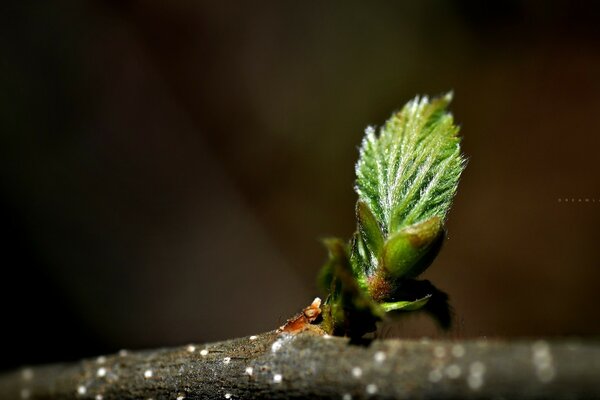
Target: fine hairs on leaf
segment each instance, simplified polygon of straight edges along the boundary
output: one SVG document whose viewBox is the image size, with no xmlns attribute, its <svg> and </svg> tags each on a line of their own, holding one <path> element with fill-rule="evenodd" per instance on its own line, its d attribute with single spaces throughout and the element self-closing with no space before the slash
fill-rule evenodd
<svg viewBox="0 0 600 400">
<path fill-rule="evenodd" d="M 367 127 L 360 149 L 359 159 L 356 165 L 356 190 L 358 197 L 356 208 L 357 229 L 347 246 L 339 239 L 329 240 L 330 258 L 320 275 L 322 287 L 329 292 L 323 316 L 333 333 L 356 336 L 374 330 L 375 322 L 390 312 L 423 309 L 436 316 L 442 326 L 447 326 L 449 308 L 446 295 L 427 281 L 415 280 L 433 261 L 441 247 L 445 234 L 444 224 L 466 162 L 460 151 L 459 130 L 447 108 L 452 99 L 452 93 L 437 98 L 417 97 L 409 102 L 377 131 L 374 127 Z M 331 243 L 337 243 L 335 254 L 331 252 Z"/>
<path fill-rule="evenodd" d="M 360 200 L 366 203 L 372 211 L 385 235 L 390 235 L 402 228 L 435 216 L 445 219 L 455 193 L 460 175 L 466 162 L 460 153 L 460 139 L 457 135 L 458 127 L 453 124 L 453 116 L 445 111 L 452 98 L 450 93 L 430 101 L 426 96 L 414 99 L 405 105 L 400 112 L 394 114 L 380 130 L 378 135 L 373 127 L 367 127 L 360 151 L 360 157 L 356 167 L 357 180 L 356 189 Z"/>
</svg>

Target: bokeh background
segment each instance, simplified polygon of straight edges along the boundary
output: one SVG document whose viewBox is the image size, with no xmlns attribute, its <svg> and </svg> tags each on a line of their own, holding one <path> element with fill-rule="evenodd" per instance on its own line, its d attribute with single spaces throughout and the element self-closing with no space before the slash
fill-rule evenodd
<svg viewBox="0 0 600 400">
<path fill-rule="evenodd" d="M 379 335 L 474 337 L 593 336 L 599 334 L 600 112 L 600 4 L 592 1 L 447 1 L 239 2 L 76 0 L 53 2 L 18 1 L 3 5 L 0 14 L 0 226 L 2 234 L 0 293 L 3 346 L 0 369 L 28 363 L 64 361 L 111 351 L 223 339 L 271 330 L 318 295 L 314 278 L 326 255 L 318 239 L 332 235 L 349 238 L 354 228 L 353 166 L 364 127 L 379 124 L 414 95 L 455 91 L 453 114 L 462 127 L 464 150 L 469 159 L 448 223 L 449 237 L 440 256 L 424 276 L 451 295 L 456 323 L 452 331 L 442 334 L 426 317 L 416 316 L 380 329 Z"/>
</svg>

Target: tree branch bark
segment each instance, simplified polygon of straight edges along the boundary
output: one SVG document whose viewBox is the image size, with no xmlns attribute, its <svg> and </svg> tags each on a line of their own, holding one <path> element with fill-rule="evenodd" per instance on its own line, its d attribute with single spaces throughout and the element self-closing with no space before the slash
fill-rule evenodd
<svg viewBox="0 0 600 400">
<path fill-rule="evenodd" d="M 0 375 L 0 399 L 93 399 L 98 400 L 121 399 L 290 399 L 294 398 L 343 399 L 382 398 L 389 399 L 561 399 L 600 398 L 600 347 L 598 343 L 572 340 L 548 341 L 504 341 L 490 340 L 456 341 L 376 340 L 366 346 L 349 344 L 346 339 L 303 333 L 295 335 L 270 332 L 261 335 L 208 344 L 137 352 L 123 352 L 70 364 L 60 364 L 23 369 Z"/>
</svg>

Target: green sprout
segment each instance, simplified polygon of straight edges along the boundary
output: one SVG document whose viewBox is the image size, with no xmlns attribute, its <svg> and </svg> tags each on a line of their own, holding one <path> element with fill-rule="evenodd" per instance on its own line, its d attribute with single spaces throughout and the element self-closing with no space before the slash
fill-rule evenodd
<svg viewBox="0 0 600 400">
<path fill-rule="evenodd" d="M 422 309 L 431 313 L 443 327 L 449 326 L 451 319 L 446 295 L 428 282 L 414 279 L 427 269 L 439 252 L 445 236 L 444 224 L 466 162 L 460 151 L 459 128 L 454 124 L 452 116 L 446 109 L 452 98 L 450 93 L 437 98 L 416 97 L 390 118 L 378 132 L 372 127 L 367 128 L 360 149 L 360 156 L 356 166 L 356 191 L 359 197 L 356 206 L 357 229 L 349 243 L 336 238 L 324 240 L 330 255 L 319 276 L 319 283 L 329 294 L 323 305 L 321 328 L 331 334 L 359 337 L 376 329 L 375 323 L 394 311 L 409 311 Z"/>
</svg>

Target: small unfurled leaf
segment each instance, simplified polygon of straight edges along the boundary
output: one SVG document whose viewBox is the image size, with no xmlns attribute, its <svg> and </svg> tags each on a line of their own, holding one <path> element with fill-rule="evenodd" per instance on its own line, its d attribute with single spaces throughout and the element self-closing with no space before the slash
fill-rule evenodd
<svg viewBox="0 0 600 400">
<path fill-rule="evenodd" d="M 363 334 L 375 329 L 375 322 L 383 317 L 384 311 L 369 297 L 367 292 L 361 287 L 361 282 L 356 277 L 352 268 L 346 244 L 341 240 L 333 238 L 324 240 L 325 245 L 329 251 L 329 257 L 328 261 L 321 271 L 320 278 L 320 285 L 330 293 L 323 306 L 324 331 L 336 334 L 342 333 L 359 337 Z M 353 324 L 348 324 L 348 320 L 352 320 Z"/>
<path fill-rule="evenodd" d="M 424 307 L 432 296 L 428 295 L 420 299 L 413 301 L 406 301 L 388 302 L 380 303 L 380 307 L 381 306 L 385 312 L 396 311 L 415 311 L 420 309 Z"/>
<path fill-rule="evenodd" d="M 357 228 L 361 239 L 363 240 L 369 255 L 376 258 L 369 261 L 374 264 L 377 263 L 376 257 L 381 253 L 384 243 L 384 238 L 380 227 L 375 217 L 367 204 L 362 201 L 358 201 L 356 206 Z"/>
</svg>

